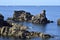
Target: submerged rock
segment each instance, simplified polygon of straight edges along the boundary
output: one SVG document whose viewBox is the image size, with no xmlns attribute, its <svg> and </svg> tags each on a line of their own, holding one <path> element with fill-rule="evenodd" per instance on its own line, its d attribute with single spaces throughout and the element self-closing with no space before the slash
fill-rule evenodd
<svg viewBox="0 0 60 40">
<path fill-rule="evenodd" d="M 55 37 L 48 34 L 44 34 L 43 36 L 45 39 L 49 38 L 53 38 Z"/>
</svg>

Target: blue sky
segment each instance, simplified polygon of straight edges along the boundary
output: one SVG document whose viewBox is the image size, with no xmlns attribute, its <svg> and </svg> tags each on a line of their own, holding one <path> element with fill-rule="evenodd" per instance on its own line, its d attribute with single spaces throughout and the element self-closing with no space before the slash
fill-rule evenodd
<svg viewBox="0 0 60 40">
<path fill-rule="evenodd" d="M 60 0 L 0 0 L 0 5 L 8 5 L 6 6 L 11 5 L 34 5 L 38 6 L 43 5 L 60 5 Z"/>
</svg>

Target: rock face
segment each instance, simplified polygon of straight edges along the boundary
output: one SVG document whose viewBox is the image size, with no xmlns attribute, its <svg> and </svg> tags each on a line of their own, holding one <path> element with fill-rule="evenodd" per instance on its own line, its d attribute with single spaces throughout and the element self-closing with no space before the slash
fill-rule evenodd
<svg viewBox="0 0 60 40">
<path fill-rule="evenodd" d="M 4 21 L 4 16 L 0 14 L 0 36 L 12 36 L 12 37 L 27 38 L 29 39 L 34 37 L 41 37 L 41 38 L 51 38 L 51 35 L 46 35 L 40 32 L 30 32 L 28 31 L 29 27 L 23 26 L 23 25 L 21 25 L 14 22 L 14 21 L 11 20 Z M 22 21 L 23 20 L 23 21 L 30 21 L 33 20 L 32 22 L 34 21 L 35 18 L 34 18 L 35 16 L 33 16 L 29 12 L 21 11 L 21 12 L 20 11 L 16 13 L 19 13 L 20 15 L 17 16 L 17 14 L 14 14 L 14 18 L 15 18 L 15 20 L 18 20 L 18 19 L 16 19 L 17 18 L 19 17 L 19 19 L 21 19 L 21 20 L 18 21 Z M 23 19 L 21 19 L 23 17 Z M 39 23 L 37 22 L 37 23 Z M 21 13 L 21 14 L 20 14 Z M 23 16 L 22 15 L 23 15 Z M 36 19 L 37 20 L 37 19 Z M 39 21 L 39 20 L 38 20 Z"/>
<path fill-rule="evenodd" d="M 4 17 L 1 13 L 0 15 L 0 21 L 3 21 L 4 19 Z"/>
<path fill-rule="evenodd" d="M 46 11 L 44 9 L 39 15 L 35 16 L 32 17 L 32 22 L 35 23 L 41 24 L 45 24 L 53 22 L 53 21 L 48 20 L 46 16 Z"/>
<path fill-rule="evenodd" d="M 36 37 L 47 38 L 52 38 L 52 36 L 48 34 L 44 34 L 40 32 L 32 32 L 34 31 L 30 32 L 26 29 L 28 29 L 28 27 L 17 24 L 13 23 L 13 26 L 12 27 L 8 27 L 4 26 L 5 27 L 0 28 L 0 34 L 4 36 L 9 36 L 21 38 L 28 38 L 28 39 Z"/>
<path fill-rule="evenodd" d="M 33 32 L 28 31 L 29 27 L 28 27 L 15 23 L 15 21 L 21 21 L 25 21 L 39 24 L 45 24 L 50 22 L 46 17 L 45 10 L 42 11 L 42 12 L 38 17 L 30 14 L 29 12 L 21 11 L 15 11 L 12 19 L 10 18 L 9 17 L 8 21 L 4 21 L 4 16 L 0 14 L 0 35 L 5 36 L 9 36 L 23 38 L 29 38 L 27 39 L 35 37 L 47 38 L 51 38 L 52 36 L 48 34 L 44 34 L 40 32 L 35 32 L 31 31 Z M 14 21 L 10 21 L 13 20 L 14 20 Z"/>
<path fill-rule="evenodd" d="M 32 15 L 28 12 L 26 12 L 22 10 L 20 11 L 15 11 L 13 17 L 14 20 L 17 21 L 27 21 L 31 20 Z"/>
<path fill-rule="evenodd" d="M 44 10 L 38 15 L 40 16 L 35 16 L 28 12 L 22 10 L 20 11 L 15 11 L 13 16 L 13 20 L 18 21 L 26 21 L 39 24 L 46 24 L 52 22 L 54 22 L 49 20 L 48 20 L 46 16 L 46 11 Z"/>
<path fill-rule="evenodd" d="M 6 21 L 4 21 L 4 17 L 1 13 L 0 16 L 0 27 L 5 26 L 13 26 L 11 25 Z"/>
</svg>

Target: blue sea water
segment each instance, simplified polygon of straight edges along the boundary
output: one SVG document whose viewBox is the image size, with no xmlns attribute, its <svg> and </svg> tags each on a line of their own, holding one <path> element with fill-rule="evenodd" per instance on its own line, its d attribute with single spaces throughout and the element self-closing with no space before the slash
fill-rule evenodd
<svg viewBox="0 0 60 40">
<path fill-rule="evenodd" d="M 41 32 L 53 35 L 56 37 L 48 39 L 49 40 L 60 40 L 60 26 L 57 25 L 57 19 L 59 19 L 60 17 L 60 6 L 0 6 L 0 12 L 3 16 L 4 14 L 5 20 L 9 17 L 13 17 L 14 11 L 17 10 L 24 10 L 31 13 L 31 14 L 35 15 L 40 14 L 42 10 L 46 10 L 46 15 L 49 20 L 53 20 L 54 22 L 55 23 L 50 23 L 46 25 L 42 26 L 44 25 L 37 24 L 34 24 L 27 22 L 22 23 L 26 26 L 30 27 L 31 29 L 29 31 Z M 4 38 L 0 37 L 0 40 L 18 40 L 20 39 L 8 38 Z M 32 40 L 44 40 L 40 38 L 32 38 L 34 39 L 29 39 Z"/>
</svg>

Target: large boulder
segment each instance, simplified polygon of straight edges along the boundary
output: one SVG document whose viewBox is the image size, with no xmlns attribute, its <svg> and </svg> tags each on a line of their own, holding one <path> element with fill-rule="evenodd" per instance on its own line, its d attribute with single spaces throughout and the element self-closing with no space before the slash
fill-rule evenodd
<svg viewBox="0 0 60 40">
<path fill-rule="evenodd" d="M 48 23 L 48 20 L 46 16 L 46 11 L 44 9 L 40 15 L 40 23 L 44 24 Z"/>
<path fill-rule="evenodd" d="M 14 18 L 16 18 L 20 16 L 20 15 L 25 13 L 26 12 L 22 10 L 20 11 L 14 11 L 13 19 Z"/>
<path fill-rule="evenodd" d="M 25 21 L 34 23 L 39 24 L 46 24 L 52 22 L 54 22 L 49 20 L 48 20 L 46 16 L 46 10 L 42 10 L 42 11 L 39 15 L 35 16 L 30 13 L 31 12 L 27 12 L 25 11 L 22 10 L 18 11 L 14 11 L 13 20 L 16 21 Z"/>
<path fill-rule="evenodd" d="M 48 20 L 46 16 L 46 11 L 44 9 L 40 14 L 36 16 L 32 16 L 32 22 L 35 23 L 42 24 L 46 24 L 52 22 L 54 22 L 49 20 Z"/>
<path fill-rule="evenodd" d="M 14 11 L 13 18 L 13 20 L 18 21 L 16 20 L 20 21 L 24 20 L 25 11 L 21 10 L 22 11 Z"/>
<path fill-rule="evenodd" d="M 30 14 L 32 13 L 28 12 L 22 10 L 20 11 L 14 11 L 13 20 L 18 21 L 27 21 L 31 20 L 32 15 Z"/>
<path fill-rule="evenodd" d="M 28 38 L 28 39 L 36 37 L 47 38 L 52 38 L 52 36 L 48 34 L 44 34 L 40 32 L 35 32 L 33 31 L 31 32 L 27 30 L 27 27 L 17 24 L 13 24 L 13 26 L 11 27 L 4 26 L 1 28 L 0 29 L 0 34 L 4 36 L 7 36 L 12 37 L 10 36 L 15 37 L 19 38 L 17 37 L 22 38 Z"/>
</svg>

